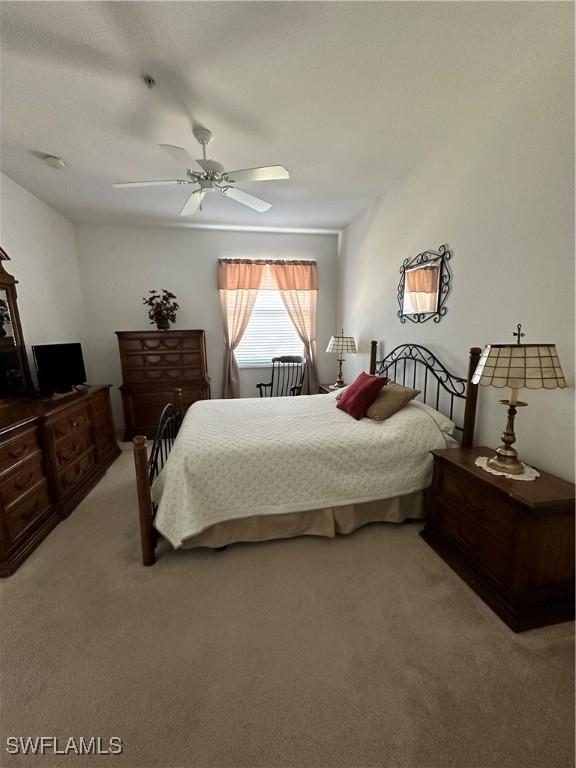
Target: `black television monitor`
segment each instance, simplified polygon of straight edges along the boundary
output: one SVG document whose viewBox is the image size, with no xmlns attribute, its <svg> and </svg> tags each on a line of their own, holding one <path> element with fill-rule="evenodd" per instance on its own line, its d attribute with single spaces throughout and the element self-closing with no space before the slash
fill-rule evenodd
<svg viewBox="0 0 576 768">
<path fill-rule="evenodd" d="M 81 345 L 80 343 L 64 343 L 62 344 L 52 344 L 36 345 L 32 347 L 40 393 L 47 394 L 70 391 L 76 385 L 86 383 L 86 376 Z"/>
</svg>

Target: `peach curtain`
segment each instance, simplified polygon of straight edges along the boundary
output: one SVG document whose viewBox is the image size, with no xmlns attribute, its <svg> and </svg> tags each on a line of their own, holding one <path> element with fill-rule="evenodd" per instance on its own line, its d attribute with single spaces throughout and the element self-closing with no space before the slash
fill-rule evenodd
<svg viewBox="0 0 576 768">
<path fill-rule="evenodd" d="M 264 273 L 265 263 L 243 260 L 230 260 L 220 259 L 218 266 L 218 284 L 224 324 L 225 350 L 223 381 L 223 398 L 234 398 L 239 397 L 240 389 L 240 381 L 239 370 L 234 351 L 242 339 L 251 316 Z"/>
<path fill-rule="evenodd" d="M 269 263 L 272 274 L 287 311 L 304 346 L 306 356 L 308 361 L 306 387 L 308 394 L 317 394 L 319 383 L 317 365 L 316 327 L 318 282 L 317 267 L 316 262 L 290 262 L 274 261 Z"/>
<path fill-rule="evenodd" d="M 420 292 L 436 294 L 438 289 L 439 275 L 439 266 L 425 267 L 406 271 L 406 286 L 408 291 L 413 292 Z"/>
<path fill-rule="evenodd" d="M 435 312 L 437 307 L 438 295 L 439 277 L 440 271 L 438 266 L 430 266 L 407 271 L 406 276 L 405 305 L 405 310 L 416 313 Z"/>
</svg>

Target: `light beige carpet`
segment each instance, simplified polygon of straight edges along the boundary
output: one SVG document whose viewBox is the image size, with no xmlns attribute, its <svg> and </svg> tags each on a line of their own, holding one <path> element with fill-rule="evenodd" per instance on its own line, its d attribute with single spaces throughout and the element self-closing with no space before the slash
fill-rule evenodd
<svg viewBox="0 0 576 768">
<path fill-rule="evenodd" d="M 234 547 L 222 553 L 165 551 L 156 566 L 146 569 L 140 565 L 131 454 L 125 452 L 83 504 L 49 537 L 15 575 L 1 584 L 2 651 L 1 668 L 2 699 L 0 757 L 1 766 L 197 766 L 201 768 L 275 766 L 445 768 L 562 768 L 573 765 L 573 624 L 564 624 L 515 636 L 418 537 L 418 525 L 373 525 L 335 541 L 310 538 Z M 6 736 L 120 737 L 125 749 L 120 757 L 10 757 L 5 751 Z"/>
</svg>

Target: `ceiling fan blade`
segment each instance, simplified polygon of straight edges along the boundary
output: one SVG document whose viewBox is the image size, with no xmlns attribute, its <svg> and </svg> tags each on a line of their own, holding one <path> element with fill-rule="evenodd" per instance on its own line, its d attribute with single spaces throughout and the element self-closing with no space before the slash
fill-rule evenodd
<svg viewBox="0 0 576 768">
<path fill-rule="evenodd" d="M 282 165 L 268 166 L 237 170 L 228 172 L 227 175 L 231 181 L 238 181 L 242 182 L 249 181 L 262 181 L 286 179 L 290 178 L 289 171 Z"/>
<path fill-rule="evenodd" d="M 155 181 L 138 181 L 124 182 L 114 183 L 113 187 L 117 188 L 130 187 L 163 186 L 176 185 L 189 183 L 185 180 L 157 180 Z"/>
<path fill-rule="evenodd" d="M 160 144 L 159 146 L 163 149 L 174 159 L 186 168 L 189 169 L 201 168 L 193 157 L 184 148 L 168 144 Z"/>
<path fill-rule="evenodd" d="M 202 201 L 206 195 L 208 191 L 199 190 L 195 190 L 189 197 L 180 212 L 180 216 L 188 216 L 194 214 L 198 209 Z"/>
<path fill-rule="evenodd" d="M 272 206 L 267 202 L 236 188 L 229 187 L 221 191 L 227 196 L 259 212 L 264 212 L 269 210 Z"/>
</svg>

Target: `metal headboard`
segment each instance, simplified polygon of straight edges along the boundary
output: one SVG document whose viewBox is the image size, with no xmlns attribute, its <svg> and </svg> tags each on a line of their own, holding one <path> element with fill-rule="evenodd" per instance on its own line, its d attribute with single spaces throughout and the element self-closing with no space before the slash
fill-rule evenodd
<svg viewBox="0 0 576 768">
<path fill-rule="evenodd" d="M 462 434 L 461 442 L 463 446 L 472 446 L 477 396 L 477 385 L 471 384 L 471 378 L 477 364 L 482 349 L 475 347 L 470 349 L 468 378 L 458 376 L 449 371 L 432 351 L 418 344 L 400 344 L 380 361 L 376 361 L 377 349 L 377 341 L 371 341 L 371 350 L 370 373 L 390 378 L 399 384 L 422 390 L 417 399 L 448 415 L 455 423 L 457 428 Z M 455 399 L 465 401 L 464 412 L 461 423 L 457 422 L 458 417 L 455 413 Z"/>
</svg>

